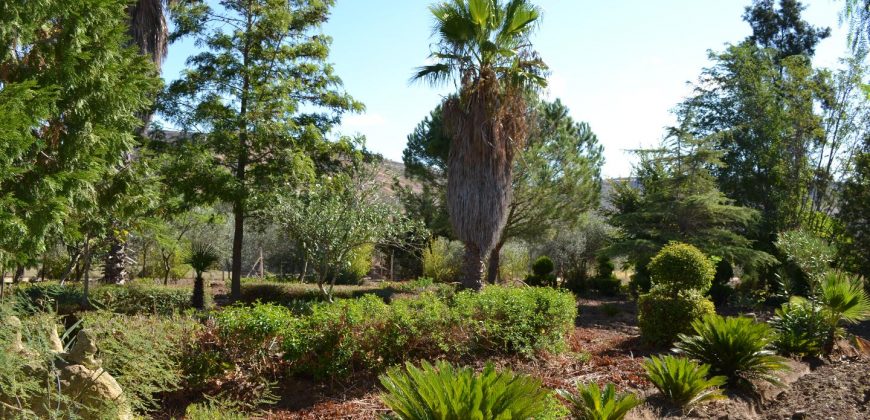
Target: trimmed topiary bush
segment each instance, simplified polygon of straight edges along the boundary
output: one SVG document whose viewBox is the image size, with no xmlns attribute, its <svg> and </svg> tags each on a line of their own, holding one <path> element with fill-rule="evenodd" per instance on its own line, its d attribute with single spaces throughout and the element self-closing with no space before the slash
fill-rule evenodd
<svg viewBox="0 0 870 420">
<path fill-rule="evenodd" d="M 697 290 L 705 294 L 710 288 L 716 272 L 715 267 L 708 257 L 697 248 L 688 244 L 672 242 L 661 249 L 657 255 L 653 257 L 648 266 L 651 278 L 652 286 L 667 289 L 673 291 Z"/>
<path fill-rule="evenodd" d="M 533 274 L 527 277 L 526 283 L 532 286 L 541 286 L 556 287 L 556 276 L 552 273 L 555 268 L 554 262 L 548 256 L 540 256 L 532 265 L 532 270 Z"/>
<path fill-rule="evenodd" d="M 715 314 L 715 308 L 712 302 L 704 297 L 700 292 L 691 290 L 675 294 L 659 289 L 653 289 L 650 293 L 640 296 L 638 300 L 638 325 L 640 329 L 642 339 L 647 343 L 656 346 L 668 346 L 675 341 L 679 333 L 688 333 L 692 331 L 692 322 L 708 314 Z"/>
</svg>

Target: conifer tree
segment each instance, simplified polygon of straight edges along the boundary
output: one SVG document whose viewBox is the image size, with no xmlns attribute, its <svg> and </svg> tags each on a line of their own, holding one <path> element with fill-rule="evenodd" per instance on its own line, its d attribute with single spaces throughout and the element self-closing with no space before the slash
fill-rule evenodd
<svg viewBox="0 0 870 420">
<path fill-rule="evenodd" d="M 179 2 L 174 9 L 178 30 L 172 37 L 192 35 L 206 50 L 187 59 L 189 69 L 169 87 L 163 110 L 169 119 L 185 129 L 186 140 L 211 151 L 214 165 L 234 176 L 222 198 L 232 205 L 234 220 L 231 297 L 238 298 L 241 292 L 242 250 L 245 221 L 257 201 L 265 203 L 275 190 L 311 178 L 315 165 L 311 155 L 324 152 L 326 133 L 337 123 L 343 112 L 361 110 L 363 106 L 341 91 L 341 82 L 327 62 L 330 38 L 317 31 L 329 16 L 332 0 L 309 2 L 293 0 L 223 0 L 214 4 L 190 0 Z"/>
</svg>

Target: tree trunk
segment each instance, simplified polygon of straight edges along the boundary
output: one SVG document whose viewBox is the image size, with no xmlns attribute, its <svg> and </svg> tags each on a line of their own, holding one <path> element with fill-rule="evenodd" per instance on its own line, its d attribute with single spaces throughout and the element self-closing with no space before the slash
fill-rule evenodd
<svg viewBox="0 0 870 420">
<path fill-rule="evenodd" d="M 129 275 L 127 269 L 128 262 L 126 241 L 118 237 L 118 234 L 111 234 L 109 240 L 110 244 L 110 248 L 105 258 L 104 265 L 104 275 L 102 281 L 106 284 L 125 284 L 129 279 Z"/>
<path fill-rule="evenodd" d="M 89 245 L 90 238 L 86 238 L 85 242 L 84 251 L 84 258 L 83 289 L 83 293 L 81 305 L 84 310 L 90 306 L 89 299 L 89 275 L 91 259 L 91 255 L 90 244 Z"/>
<path fill-rule="evenodd" d="M 18 284 L 21 280 L 24 274 L 25 270 L 25 269 L 23 265 L 16 265 L 16 269 L 13 276 L 12 280 L 13 284 Z"/>
<path fill-rule="evenodd" d="M 205 292 L 204 279 L 201 273 L 196 273 L 196 275 L 192 297 L 192 307 L 195 309 L 205 309 Z"/>
<path fill-rule="evenodd" d="M 462 271 L 463 275 L 461 285 L 463 289 L 468 289 L 478 291 L 482 289 L 483 263 L 480 249 L 475 245 L 470 243 L 466 243 Z"/>
<path fill-rule="evenodd" d="M 81 250 L 77 250 L 74 255 L 72 255 L 69 263 L 61 276 L 59 280 L 61 285 L 63 285 L 75 268 L 82 254 Z"/>
<path fill-rule="evenodd" d="M 299 280 L 300 284 L 305 282 L 305 278 L 307 274 L 308 264 L 308 258 L 306 255 L 304 258 L 302 271 L 301 272 L 299 276 Z"/>
<path fill-rule="evenodd" d="M 248 73 L 244 73 L 240 95 L 239 122 L 239 145 L 237 165 L 235 176 L 240 192 L 233 204 L 234 220 L 234 230 L 231 275 L 231 300 L 235 301 L 241 298 L 242 251 L 244 231 L 244 219 L 246 208 L 246 196 L 247 192 L 245 184 L 246 168 L 248 161 L 248 131 L 247 120 L 248 96 L 250 88 L 250 81 Z M 250 40 L 248 40 L 243 50 L 242 64 L 243 68 L 248 68 L 249 64 Z M 246 28 L 248 34 L 253 24 L 252 16 L 248 13 Z"/>
<path fill-rule="evenodd" d="M 241 281 L 242 259 L 242 251 L 244 230 L 244 206 L 241 202 L 237 202 L 234 206 L 234 220 L 235 220 L 232 255 L 231 278 L 231 300 L 235 301 L 241 298 Z"/>
<path fill-rule="evenodd" d="M 505 242 L 499 241 L 490 253 L 489 259 L 487 265 L 487 283 L 492 284 L 498 283 L 499 279 L 500 257 L 500 252 Z"/>
</svg>

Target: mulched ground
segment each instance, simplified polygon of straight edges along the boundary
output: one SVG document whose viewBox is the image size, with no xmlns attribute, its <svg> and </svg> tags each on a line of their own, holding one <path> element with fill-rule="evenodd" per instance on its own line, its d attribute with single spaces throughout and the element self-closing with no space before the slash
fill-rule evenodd
<svg viewBox="0 0 870 420">
<path fill-rule="evenodd" d="M 687 418 L 740 419 L 870 419 L 870 357 L 847 345 L 831 360 L 819 360 L 812 363 L 793 362 L 793 369 L 784 380 L 790 385 L 782 389 L 761 384 L 759 394 L 731 394 L 729 400 L 709 403 L 688 414 L 671 412 L 656 398 L 655 391 L 644 377 L 642 366 L 643 358 L 664 350 L 646 348 L 640 342 L 636 324 L 637 312 L 633 302 L 619 299 L 599 300 L 581 299 L 579 303 L 580 313 L 575 330 L 569 339 L 569 352 L 558 355 L 541 355 L 533 360 L 506 358 L 492 360 L 496 365 L 539 377 L 550 388 L 571 390 L 576 382 L 614 382 L 621 390 L 629 390 L 648 398 L 648 402 L 629 414 L 629 419 Z M 345 383 L 316 383 L 308 381 L 296 381 L 284 384 L 280 393 L 282 400 L 262 417 L 268 419 L 375 419 L 387 412 L 377 397 L 378 388 L 375 378 L 362 378 Z M 851 332 L 870 339 L 870 322 L 849 328 Z M 481 368 L 484 361 L 468 361 Z"/>
</svg>

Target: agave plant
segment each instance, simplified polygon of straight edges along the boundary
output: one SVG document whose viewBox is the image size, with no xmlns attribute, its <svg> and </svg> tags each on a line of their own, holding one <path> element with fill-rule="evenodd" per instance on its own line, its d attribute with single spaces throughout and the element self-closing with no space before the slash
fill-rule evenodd
<svg viewBox="0 0 870 420">
<path fill-rule="evenodd" d="M 747 317 L 724 317 L 717 315 L 709 315 L 691 324 L 696 335 L 691 336 L 680 334 L 674 350 L 691 358 L 710 365 L 712 373 L 727 376 L 729 384 L 735 385 L 744 384 L 756 379 L 763 380 L 777 385 L 782 383 L 776 373 L 788 369 L 784 358 L 778 356 L 769 348 L 775 336 L 771 328 L 766 324 L 757 322 Z"/>
<path fill-rule="evenodd" d="M 470 368 L 455 368 L 447 362 L 441 361 L 434 366 L 424 361 L 419 368 L 407 362 L 404 369 L 397 367 L 390 369 L 379 378 L 386 392 L 381 396 L 382 401 L 393 411 L 396 417 L 407 420 L 432 419 L 452 420 L 475 419 L 520 419 L 539 418 L 549 410 L 548 392 L 537 379 L 515 374 L 511 370 L 498 371 L 489 363 L 479 375 Z"/>
<path fill-rule="evenodd" d="M 690 410 L 695 405 L 706 401 L 725 398 L 718 387 L 722 386 L 727 382 L 727 378 L 723 376 L 715 376 L 708 379 L 710 366 L 705 364 L 699 364 L 687 358 L 668 355 L 662 357 L 655 356 L 645 361 L 644 368 L 649 379 L 670 402 L 679 407 Z"/>
<path fill-rule="evenodd" d="M 205 308 L 205 291 L 203 274 L 217 263 L 220 258 L 219 252 L 210 244 L 199 242 L 194 242 L 191 246 L 190 252 L 187 254 L 184 262 L 192 267 L 195 272 L 195 280 L 192 298 L 192 307 L 199 309 Z"/>
<path fill-rule="evenodd" d="M 585 385 L 577 384 L 578 395 L 560 389 L 559 394 L 570 402 L 578 419 L 583 420 L 622 420 L 630 410 L 641 404 L 642 400 L 630 393 L 618 394 L 613 384 L 608 384 L 602 390 L 596 382 Z"/>
</svg>

